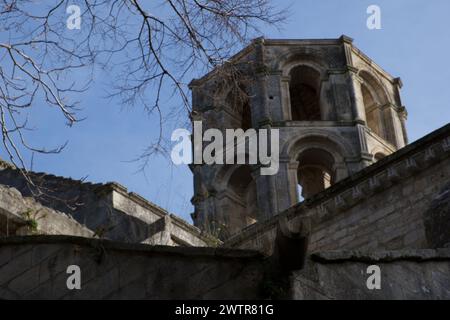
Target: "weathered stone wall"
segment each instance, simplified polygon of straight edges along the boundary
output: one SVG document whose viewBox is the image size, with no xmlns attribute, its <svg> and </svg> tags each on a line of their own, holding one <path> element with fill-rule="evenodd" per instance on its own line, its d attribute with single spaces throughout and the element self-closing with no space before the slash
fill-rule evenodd
<svg viewBox="0 0 450 320">
<path fill-rule="evenodd" d="M 222 248 L 185 248 L 117 243 L 104 240 L 62 236 L 36 236 L 0 239 L 0 299 L 262 299 L 267 298 L 270 289 L 280 290 L 279 284 L 286 283 L 283 275 L 268 278 L 266 259 L 256 251 L 230 250 Z M 450 249 L 376 252 L 370 254 L 354 251 L 319 252 L 308 257 L 306 265 L 302 270 L 293 272 L 289 278 L 288 287 L 284 287 L 283 297 L 294 299 L 450 299 Z M 367 268 L 371 265 L 378 265 L 381 271 L 381 290 L 371 290 L 367 289 Z M 72 274 L 67 273 L 67 268 L 72 265 L 80 266 L 81 273 L 81 290 L 68 290 L 67 281 Z"/>
<path fill-rule="evenodd" d="M 21 193 L 23 197 L 34 199 L 38 206 L 46 207 L 71 217 L 79 223 L 87 228 L 103 237 L 107 237 L 111 239 L 129 242 L 139 242 L 139 237 L 143 229 L 147 227 L 145 223 L 131 217 L 127 219 L 126 214 L 117 211 L 113 209 L 111 204 L 109 184 L 95 184 L 57 176 L 45 173 L 28 172 L 28 178 L 33 182 L 34 186 L 31 186 L 20 171 L 12 167 L 7 167 L 0 171 L 0 185 L 16 189 Z"/>
<path fill-rule="evenodd" d="M 87 235 L 78 233 L 80 223 L 86 230 L 90 230 L 90 235 L 95 234 L 102 238 L 131 243 L 138 243 L 142 242 L 163 245 L 206 246 L 220 243 L 221 242 L 203 233 L 197 228 L 178 218 L 136 194 L 128 191 L 126 188 L 116 183 L 96 184 L 55 176 L 50 174 L 29 172 L 29 177 L 38 189 L 31 187 L 22 173 L 4 162 L 0 162 L 0 187 L 2 187 L 0 198 L 0 234 L 15 235 L 19 225 L 14 225 L 14 218 L 10 222 L 10 229 L 6 233 L 6 215 L 1 212 L 1 207 L 17 209 L 15 203 L 21 207 L 20 216 L 26 212 L 48 211 L 56 214 L 49 215 L 47 220 L 41 212 L 40 217 L 40 233 L 48 234 Z M 54 223 L 43 223 L 51 218 Z M 16 200 L 15 194 L 25 200 Z M 77 224 L 73 230 L 69 226 Z M 60 229 L 64 225 L 67 229 Z"/>
<path fill-rule="evenodd" d="M 333 186 L 316 196 L 290 209 L 265 223 L 259 224 L 248 228 L 238 235 L 225 242 L 225 246 L 253 249 L 258 249 L 271 255 L 279 217 L 287 217 L 292 226 L 306 219 L 311 220 L 311 230 L 309 252 L 328 250 L 357 249 L 378 250 L 394 250 L 408 248 L 436 248 L 450 246 L 450 234 L 447 230 L 450 222 L 450 140 L 450 124 L 426 137 Z"/>
<path fill-rule="evenodd" d="M 260 287 L 263 277 L 262 256 L 256 252 L 215 248 L 185 248 L 154 246 L 138 244 L 124 244 L 83 238 L 56 236 L 40 236 L 0 239 L 0 299 L 169 299 L 255 299 L 261 297 Z M 81 290 L 68 290 L 66 283 L 69 276 L 66 272 L 69 265 L 78 265 L 81 269 Z"/>
<path fill-rule="evenodd" d="M 432 202 L 450 191 L 449 179 L 450 175 L 450 157 L 446 160 L 404 180 L 400 183 L 387 188 L 384 192 L 376 193 L 368 199 L 333 217 L 320 223 L 311 236 L 310 251 L 338 249 L 352 249 L 387 250 L 407 248 L 432 248 L 436 247 L 431 238 L 433 234 L 426 229 L 425 220 L 432 217 L 428 216 Z M 446 216 L 448 221 L 450 214 L 447 210 Z"/>
<path fill-rule="evenodd" d="M 294 273 L 291 279 L 292 287 L 292 298 L 298 300 L 346 299 L 357 300 L 363 299 L 367 300 L 378 299 L 389 300 L 393 299 L 404 300 L 417 299 L 424 300 L 435 300 L 450 299 L 450 249 L 440 249 L 438 250 L 419 250 L 384 252 L 369 255 L 358 252 L 326 252 L 315 254 L 309 260 L 305 269 Z M 374 264 L 380 268 L 380 289 L 370 290 L 367 286 L 367 280 L 372 273 L 368 274 L 366 269 Z"/>
<path fill-rule="evenodd" d="M 116 184 L 112 184 L 108 191 L 107 191 L 111 200 L 111 206 L 116 212 L 120 212 L 130 219 L 141 221 L 145 226 L 141 231 L 137 241 L 129 241 L 132 242 L 143 242 L 151 244 L 180 246 L 178 245 L 201 246 L 215 245 L 221 243 L 218 240 L 202 232 L 196 227 L 190 224 L 178 217 L 157 206 L 135 193 L 128 193 L 126 188 Z M 121 228 L 126 232 L 131 228 Z M 124 219 L 123 223 L 127 223 L 128 219 Z"/>
<path fill-rule="evenodd" d="M 23 235 L 35 233 L 53 235 L 68 235 L 88 237 L 92 237 L 94 233 L 81 225 L 71 217 L 63 213 L 44 206 L 36 201 L 32 198 L 25 198 L 18 190 L 0 185 L 0 236 Z"/>
</svg>

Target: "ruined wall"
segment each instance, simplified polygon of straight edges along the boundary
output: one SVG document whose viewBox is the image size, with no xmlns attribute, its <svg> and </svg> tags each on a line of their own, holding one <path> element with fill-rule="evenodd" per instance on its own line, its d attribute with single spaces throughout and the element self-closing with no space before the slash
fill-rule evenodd
<svg viewBox="0 0 450 320">
<path fill-rule="evenodd" d="M 407 300 L 413 299 L 422 300 L 435 300 L 450 299 L 450 249 L 440 249 L 438 250 L 419 250 L 384 252 L 369 255 L 356 252 L 325 252 L 313 255 L 307 264 L 305 269 L 294 273 L 291 279 L 292 287 L 292 298 L 298 300 L 346 299 L 357 300 L 390 299 Z M 369 275 L 366 268 L 374 264 L 380 268 L 380 289 L 371 290 L 366 286 Z"/>
<path fill-rule="evenodd" d="M 118 243 L 102 240 L 62 236 L 36 236 L 0 239 L 0 299 L 262 299 L 267 298 L 268 289 L 278 289 L 277 283 L 285 283 L 283 276 L 267 278 L 267 265 L 262 255 L 254 251 L 230 250 L 219 248 L 184 248 Z M 450 299 L 450 249 L 378 252 L 370 254 L 353 251 L 338 251 L 317 253 L 308 257 L 305 269 L 291 273 L 283 298 L 296 299 Z M 381 290 L 369 290 L 366 285 L 368 276 L 367 267 L 375 264 L 381 268 Z M 69 265 L 78 265 L 81 271 L 81 290 L 71 290 L 67 289 L 67 280 L 71 274 L 66 273 Z"/>
<path fill-rule="evenodd" d="M 123 224 L 129 223 L 130 219 L 140 221 L 144 224 L 144 228 L 140 231 L 139 240 L 130 242 L 142 242 L 151 244 L 181 246 L 179 245 L 198 246 L 209 246 L 218 244 L 220 241 L 202 232 L 196 227 L 190 224 L 178 217 L 157 206 L 135 193 L 128 193 L 127 189 L 117 184 L 112 184 L 107 191 L 111 203 L 111 207 L 116 211 L 126 215 L 128 219 L 124 219 Z M 121 228 L 128 231 L 131 228 Z"/>
<path fill-rule="evenodd" d="M 95 234 L 99 237 L 129 243 L 146 243 L 166 245 L 203 246 L 221 243 L 219 241 L 202 233 L 199 229 L 176 217 L 138 195 L 129 191 L 118 183 L 95 184 L 52 175 L 44 173 L 29 172 L 29 177 L 39 189 L 31 187 L 21 172 L 4 162 L 0 160 L 0 187 L 9 192 L 1 191 L 0 200 L 0 234 L 15 235 L 19 227 L 13 220 L 9 221 L 10 230 L 6 231 L 6 215 L 1 212 L 1 207 L 17 209 L 15 204 L 17 195 L 26 200 L 17 202 L 21 209 L 20 216 L 27 212 L 34 213 L 40 210 L 53 213 L 46 220 L 44 214 L 40 213 L 40 233 L 47 234 L 61 234 L 87 236 Z M 77 232 L 80 225 L 91 232 L 87 234 Z M 53 225 L 44 221 L 53 221 Z M 26 207 L 22 204 L 26 201 Z"/>
<path fill-rule="evenodd" d="M 59 234 L 88 237 L 92 237 L 94 233 L 78 223 L 71 217 L 63 213 L 44 206 L 37 202 L 32 198 L 25 198 L 18 190 L 0 185 L 0 236 L 23 235 L 38 233 L 53 235 Z"/>
<path fill-rule="evenodd" d="M 214 248 L 189 248 L 163 247 L 134 244 L 124 244 L 91 239 L 59 236 L 40 236 L 0 239 L 0 299 L 169 299 L 255 299 L 261 296 L 260 286 L 263 276 L 262 256 L 255 252 Z M 66 283 L 69 276 L 66 272 L 68 265 L 78 265 L 81 269 L 81 290 L 68 290 Z"/>
<path fill-rule="evenodd" d="M 450 218 L 450 138 L 450 124 L 420 140 L 333 186 L 314 197 L 290 209 L 265 223 L 249 227 L 240 234 L 225 242 L 224 246 L 259 249 L 271 255 L 273 241 L 280 216 L 287 217 L 292 226 L 305 219 L 311 220 L 311 230 L 309 251 L 336 250 L 356 248 L 370 250 L 394 250 L 408 248 L 436 248 L 449 246 L 450 242 L 449 224 Z"/>
</svg>

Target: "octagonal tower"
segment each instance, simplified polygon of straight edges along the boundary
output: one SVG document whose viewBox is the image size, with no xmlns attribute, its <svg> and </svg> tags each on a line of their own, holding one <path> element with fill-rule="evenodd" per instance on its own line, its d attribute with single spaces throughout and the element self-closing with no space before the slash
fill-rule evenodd
<svg viewBox="0 0 450 320">
<path fill-rule="evenodd" d="M 225 238 L 258 221 L 264 220 L 317 193 L 403 147 L 408 143 L 405 125 L 407 113 L 401 102 L 400 96 L 401 80 L 391 76 L 354 46 L 352 39 L 343 36 L 338 39 L 294 40 L 257 39 L 231 59 L 236 70 L 231 72 L 216 70 L 191 82 L 193 110 L 192 119 L 203 121 L 204 129 L 215 128 L 223 131 L 228 128 L 280 129 L 280 161 L 278 173 L 272 176 L 261 176 L 257 165 L 191 165 L 194 176 L 194 195 L 192 202 L 196 208 L 193 215 L 194 224 L 220 237 Z"/>
</svg>

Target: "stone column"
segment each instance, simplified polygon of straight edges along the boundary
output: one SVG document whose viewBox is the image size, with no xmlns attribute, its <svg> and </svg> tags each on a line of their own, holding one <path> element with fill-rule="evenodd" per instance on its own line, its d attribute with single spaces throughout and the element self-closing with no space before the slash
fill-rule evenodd
<svg viewBox="0 0 450 320">
<path fill-rule="evenodd" d="M 282 91 L 284 90 L 280 87 L 284 85 L 284 82 L 282 81 L 281 72 L 274 72 L 268 75 L 266 84 L 267 86 L 267 107 L 270 113 L 270 115 L 273 121 L 283 121 L 287 119 L 283 107 L 283 96 Z"/>
<path fill-rule="evenodd" d="M 271 122 L 271 117 L 267 102 L 267 82 L 266 75 L 262 74 L 256 75 L 256 81 L 252 86 L 250 103 L 251 107 L 252 115 L 252 121 L 255 128 L 257 128 L 263 125 Z"/>
<path fill-rule="evenodd" d="M 399 108 L 399 117 L 400 119 L 403 136 L 403 140 L 405 146 L 406 145 L 410 142 L 409 141 L 406 127 L 406 123 L 408 114 L 406 108 L 403 106 Z"/>
<path fill-rule="evenodd" d="M 289 85 L 290 81 L 290 77 L 288 76 L 283 76 L 280 78 L 281 84 L 281 106 L 282 110 L 283 120 L 292 120 L 291 107 L 290 94 Z"/>
<path fill-rule="evenodd" d="M 296 160 L 293 165 L 289 159 L 281 159 L 280 162 L 279 171 L 276 176 L 277 184 L 278 206 L 278 210 L 281 212 L 287 209 L 293 205 L 298 202 L 297 195 L 297 171 L 298 163 Z"/>
<path fill-rule="evenodd" d="M 329 70 L 329 78 L 330 84 L 332 88 L 332 92 L 334 97 L 334 107 L 336 111 L 336 121 L 350 121 L 354 119 L 352 108 L 351 94 L 351 90 L 349 89 L 347 72 L 344 70 L 339 69 L 339 70 Z"/>
<path fill-rule="evenodd" d="M 352 111 L 354 120 L 359 123 L 364 124 L 366 123 L 366 116 L 365 109 L 361 87 L 362 79 L 360 79 L 358 75 L 358 70 L 355 66 L 353 60 L 353 54 L 352 50 L 353 46 L 353 39 L 344 35 L 340 39 L 343 45 L 345 57 L 347 72 L 346 71 L 347 76 L 350 95 L 350 99 L 352 107 Z"/>
<path fill-rule="evenodd" d="M 361 87 L 362 79 L 357 76 L 357 69 L 349 67 L 349 72 L 348 72 L 350 84 L 350 89 L 352 98 L 351 98 L 354 116 L 354 120 L 360 123 L 366 124 L 366 117 L 364 101 Z"/>
<path fill-rule="evenodd" d="M 336 164 L 334 169 L 335 173 L 335 181 L 332 182 L 335 183 L 336 183 L 343 179 L 347 178 L 349 174 L 347 167 L 345 163 L 339 163 L 337 164 Z"/>
<path fill-rule="evenodd" d="M 386 134 L 386 139 L 398 149 L 403 147 L 405 145 L 404 142 L 402 125 L 398 116 L 397 111 L 397 107 L 389 102 L 381 108 L 384 120 L 385 126 L 384 131 Z"/>
<path fill-rule="evenodd" d="M 333 99 L 330 97 L 329 93 L 333 91 L 332 85 L 329 80 L 329 77 L 325 77 L 327 78 L 321 79 L 320 94 L 320 102 L 321 120 L 326 121 L 333 121 L 337 119 L 337 117 Z"/>
<path fill-rule="evenodd" d="M 254 166 L 252 172 L 252 176 L 256 184 L 257 199 L 259 211 L 259 215 L 257 219 L 259 222 L 264 221 L 277 214 L 278 213 L 277 202 L 276 177 L 276 175 L 271 176 L 269 175 L 264 176 L 260 174 L 260 166 Z"/>
<path fill-rule="evenodd" d="M 271 114 L 268 105 L 267 101 L 268 97 L 268 85 L 267 68 L 265 64 L 264 53 L 264 39 L 258 39 L 254 42 L 255 46 L 256 64 L 253 71 L 255 73 L 254 80 L 252 84 L 252 97 L 251 102 L 253 123 L 256 128 L 272 123 Z"/>
<path fill-rule="evenodd" d="M 360 167 L 359 169 L 369 166 L 373 163 L 373 158 L 371 154 L 369 152 L 367 142 L 367 129 L 365 125 L 361 124 L 357 124 L 356 127 L 358 134 L 360 149 Z"/>
<path fill-rule="evenodd" d="M 325 189 L 325 176 L 324 171 L 318 168 L 314 167 L 304 167 L 299 172 L 299 181 L 302 188 L 302 196 L 306 199 L 311 197 Z"/>
<path fill-rule="evenodd" d="M 298 172 L 299 162 L 295 160 L 290 160 L 288 163 L 288 175 L 289 189 L 290 197 L 292 202 L 291 205 L 293 205 L 299 202 L 298 191 L 297 193 L 298 187 Z"/>
</svg>

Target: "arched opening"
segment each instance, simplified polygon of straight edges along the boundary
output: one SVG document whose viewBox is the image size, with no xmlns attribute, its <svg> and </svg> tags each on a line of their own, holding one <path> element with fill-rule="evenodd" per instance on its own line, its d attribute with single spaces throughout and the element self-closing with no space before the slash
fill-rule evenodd
<svg viewBox="0 0 450 320">
<path fill-rule="evenodd" d="M 245 165 L 237 168 L 231 175 L 228 181 L 227 190 L 231 191 L 233 196 L 231 209 L 229 213 L 230 215 L 230 225 L 235 227 L 233 229 L 241 229 L 256 222 L 257 208 L 257 203 L 256 184 L 251 174 L 251 169 L 249 165 Z"/>
<path fill-rule="evenodd" d="M 235 88 L 231 89 L 226 98 L 226 105 L 230 107 L 234 114 L 236 115 L 237 121 L 235 129 L 239 128 L 245 130 L 252 128 L 252 122 L 251 107 L 249 101 L 248 95 L 244 86 L 240 86 Z"/>
<path fill-rule="evenodd" d="M 361 88 L 366 117 L 366 124 L 372 131 L 374 133 L 386 141 L 395 146 L 396 142 L 395 131 L 393 127 L 394 115 L 391 109 L 389 97 L 381 82 L 372 75 L 366 71 L 361 71 L 360 76 L 363 81 Z"/>
<path fill-rule="evenodd" d="M 382 118 L 381 111 L 377 102 L 374 95 L 366 84 L 362 84 L 361 87 L 363 98 L 364 105 L 365 109 L 366 119 L 367 126 L 376 134 L 381 137 L 384 137 L 384 134 L 382 130 Z"/>
<path fill-rule="evenodd" d="M 252 128 L 251 109 L 248 100 L 246 100 L 241 109 L 240 116 L 239 114 L 241 121 L 241 130 L 242 128 L 245 132 L 248 129 Z"/>
<path fill-rule="evenodd" d="M 321 120 L 320 103 L 320 73 L 311 67 L 301 65 L 296 67 L 291 70 L 289 88 L 291 107 L 291 119 L 295 121 L 314 121 Z"/>
<path fill-rule="evenodd" d="M 312 148 L 302 152 L 298 158 L 299 165 L 297 173 L 299 187 L 298 189 L 301 194 L 299 195 L 301 200 L 309 198 L 331 186 L 335 180 L 335 171 L 334 173 L 335 162 L 333 156 L 328 152 L 324 150 L 316 148 Z"/>
<path fill-rule="evenodd" d="M 299 184 L 297 184 L 297 194 L 299 202 L 301 202 L 305 200 L 304 196 L 303 198 L 303 193 L 302 186 Z"/>
</svg>

